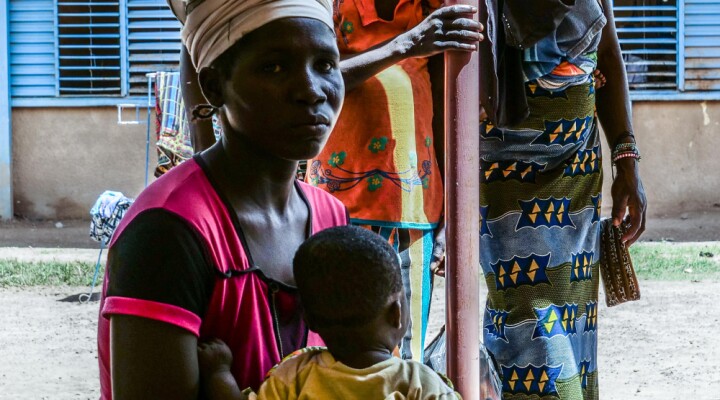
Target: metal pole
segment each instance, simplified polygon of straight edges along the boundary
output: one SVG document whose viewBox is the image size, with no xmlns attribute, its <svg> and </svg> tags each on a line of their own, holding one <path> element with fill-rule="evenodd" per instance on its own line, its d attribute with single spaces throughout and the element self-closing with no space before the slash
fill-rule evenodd
<svg viewBox="0 0 720 400">
<path fill-rule="evenodd" d="M 157 78 L 155 73 L 146 73 L 147 81 L 147 98 L 146 139 L 146 146 L 145 169 L 145 179 L 144 184 L 147 188 L 149 181 L 149 160 L 150 144 L 151 122 L 152 110 L 153 106 L 152 99 L 152 82 L 153 78 Z"/>
<path fill-rule="evenodd" d="M 445 193 L 447 248 L 446 283 L 447 373 L 464 399 L 480 399 L 479 340 L 479 183 L 479 80 L 478 53 L 446 52 L 445 57 L 445 130 L 446 134 Z M 469 0 L 461 3 L 478 7 L 478 0 Z M 458 4 L 456 0 L 445 2 L 449 5 Z"/>
<path fill-rule="evenodd" d="M 4 0 L 0 0 L 0 219 L 13 219 L 13 211 L 12 160 L 12 122 L 11 116 L 12 110 L 10 94 L 11 80 L 10 82 L 9 42 L 9 1 Z"/>
</svg>

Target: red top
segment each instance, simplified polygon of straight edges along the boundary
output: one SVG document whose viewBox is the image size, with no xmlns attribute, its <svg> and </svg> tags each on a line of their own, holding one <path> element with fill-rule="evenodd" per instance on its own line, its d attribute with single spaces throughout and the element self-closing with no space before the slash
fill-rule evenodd
<svg viewBox="0 0 720 400">
<path fill-rule="evenodd" d="M 279 331 L 281 327 L 273 325 L 273 312 L 277 315 L 279 309 L 291 307 L 299 314 L 298 304 L 276 297 L 277 284 L 262 275 L 259 269 L 250 265 L 246 249 L 235 225 L 235 215 L 231 213 L 196 160 L 188 160 L 157 180 L 140 195 L 123 219 L 110 244 L 110 251 L 130 223 L 143 211 L 161 209 L 177 216 L 196 232 L 206 250 L 208 261 L 219 273 L 214 274 L 214 284 L 211 298 L 207 304 L 207 310 L 203 316 L 174 305 L 140 299 L 114 296 L 106 297 L 109 279 L 107 267 L 100 306 L 102 318 L 99 319 L 98 338 L 101 390 L 101 399 L 111 399 L 110 371 L 109 316 L 116 314 L 130 315 L 148 318 L 178 326 L 200 337 L 216 337 L 226 342 L 233 352 L 232 372 L 240 388 L 250 387 L 257 389 L 270 369 L 281 360 Z M 347 224 L 346 209 L 339 201 L 323 191 L 298 182 L 310 210 L 313 233 L 328 228 Z M 314 332 L 308 332 L 307 345 L 322 345 L 321 339 Z M 296 349 L 283 349 L 286 354 Z"/>
</svg>

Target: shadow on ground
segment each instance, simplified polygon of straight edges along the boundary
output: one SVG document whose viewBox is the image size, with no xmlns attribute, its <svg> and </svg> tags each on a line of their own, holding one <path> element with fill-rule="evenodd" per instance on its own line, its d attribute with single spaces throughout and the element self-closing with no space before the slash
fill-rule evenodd
<svg viewBox="0 0 720 400">
<path fill-rule="evenodd" d="M 98 302 L 100 299 L 100 292 L 94 292 L 88 297 L 88 293 L 81 293 L 68 296 L 57 300 L 60 302 L 84 304 L 87 303 Z"/>
<path fill-rule="evenodd" d="M 91 240 L 88 235 L 89 229 L 89 220 L 49 221 L 35 221 L 18 219 L 6 222 L 0 222 L 0 247 L 34 247 L 57 248 L 80 248 L 95 249 L 99 248 L 98 243 Z M 646 241 L 660 241 L 664 240 L 682 242 L 716 241 L 720 240 L 720 205 L 706 210 L 663 215 L 649 218 L 646 227 L 646 231 L 641 240 Z"/>
</svg>

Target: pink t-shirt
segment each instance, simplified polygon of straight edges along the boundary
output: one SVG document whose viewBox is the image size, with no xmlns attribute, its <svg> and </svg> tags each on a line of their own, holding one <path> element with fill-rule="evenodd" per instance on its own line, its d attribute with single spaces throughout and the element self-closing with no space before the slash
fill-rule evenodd
<svg viewBox="0 0 720 400">
<path fill-rule="evenodd" d="M 257 267 L 251 265 L 236 218 L 200 166 L 201 159 L 192 159 L 171 170 L 146 189 L 138 198 L 120 223 L 110 244 L 110 257 L 123 233 L 138 215 L 159 209 L 178 217 L 196 234 L 204 250 L 206 262 L 215 268 L 211 292 L 203 315 L 173 304 L 139 298 L 107 295 L 110 282 L 110 262 L 106 270 L 100 307 L 101 313 L 98 329 L 98 345 L 102 399 L 111 399 L 110 348 L 109 344 L 110 316 L 118 314 L 144 317 L 178 326 L 200 337 L 216 337 L 226 342 L 233 352 L 232 372 L 240 388 L 249 387 L 257 389 L 270 369 L 281 360 L 281 349 L 284 342 L 278 334 L 282 329 L 274 315 L 300 313 L 297 303 L 292 296 L 283 295 L 277 283 L 265 277 Z M 297 181 L 297 186 L 308 206 L 311 217 L 311 233 L 348 223 L 346 209 L 339 201 L 321 190 Z M 295 336 L 307 335 L 305 343 L 300 337 L 297 343 L 303 345 L 322 345 L 322 341 L 315 333 L 307 331 L 303 326 L 304 331 Z M 282 349 L 285 355 L 297 349 Z"/>
</svg>

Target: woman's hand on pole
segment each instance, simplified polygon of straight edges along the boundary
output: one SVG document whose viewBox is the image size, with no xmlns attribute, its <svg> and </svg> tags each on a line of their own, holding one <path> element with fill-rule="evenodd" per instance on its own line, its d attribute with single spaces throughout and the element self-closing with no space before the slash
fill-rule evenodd
<svg viewBox="0 0 720 400">
<path fill-rule="evenodd" d="M 397 37 L 394 41 L 396 45 L 400 46 L 408 57 L 428 57 L 449 50 L 464 51 L 469 52 L 477 49 L 477 43 L 484 39 L 482 33 L 483 25 L 471 18 L 477 12 L 477 8 L 467 5 L 456 5 L 441 8 L 435 11 L 413 29 Z"/>
<path fill-rule="evenodd" d="M 457 5 L 442 8 L 435 11 L 414 28 L 387 41 L 379 44 L 359 53 L 341 55 L 341 61 L 340 66 L 345 84 L 346 93 L 351 91 L 373 76 L 394 65 L 408 58 L 425 57 L 451 50 L 470 52 L 475 50 L 479 41 L 483 40 L 482 30 L 483 26 L 471 17 L 478 11 L 474 7 L 466 5 Z"/>
</svg>

